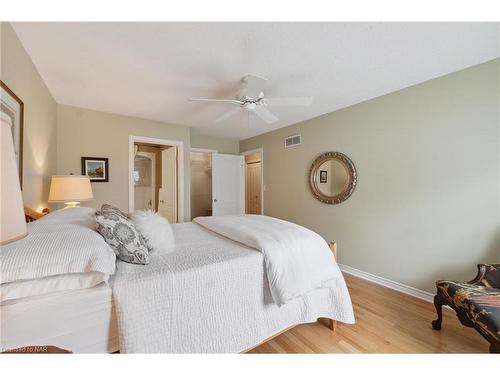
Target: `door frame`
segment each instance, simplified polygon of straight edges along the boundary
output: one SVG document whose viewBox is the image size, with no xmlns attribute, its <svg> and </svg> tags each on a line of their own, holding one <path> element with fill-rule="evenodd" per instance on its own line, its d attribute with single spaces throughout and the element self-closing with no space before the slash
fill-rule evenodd
<svg viewBox="0 0 500 375">
<path fill-rule="evenodd" d="M 134 212 L 134 183 L 133 179 L 134 161 L 134 143 L 141 143 L 171 146 L 177 147 L 177 222 L 184 222 L 184 142 L 180 141 L 157 138 L 129 135 L 129 169 L 128 173 L 129 185 L 129 203 L 128 208 L 129 212 Z"/>
<path fill-rule="evenodd" d="M 197 148 L 190 148 L 190 152 L 201 153 L 208 153 L 212 154 L 214 153 L 218 153 L 219 151 L 215 149 Z"/>
<path fill-rule="evenodd" d="M 260 160 L 261 166 L 261 215 L 264 215 L 264 192 L 265 190 L 264 185 L 265 187 L 264 180 L 264 151 L 262 147 L 258 148 L 257 148 L 242 152 L 239 154 L 244 156 L 260 152 L 261 156 L 261 162 Z M 244 173 L 244 180 L 245 202 L 245 213 L 246 211 L 246 177 L 247 173 L 246 168 L 247 168 L 247 164 L 245 161 L 244 164 L 245 168 Z"/>
</svg>

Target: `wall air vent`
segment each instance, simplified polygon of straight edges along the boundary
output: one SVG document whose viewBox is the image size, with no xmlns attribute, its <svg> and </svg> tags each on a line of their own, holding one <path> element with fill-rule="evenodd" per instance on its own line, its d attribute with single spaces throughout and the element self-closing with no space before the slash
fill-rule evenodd
<svg viewBox="0 0 500 375">
<path fill-rule="evenodd" d="M 301 137 L 300 133 L 295 135 L 289 136 L 284 139 L 284 147 L 287 148 L 298 146 L 302 144 Z"/>
</svg>

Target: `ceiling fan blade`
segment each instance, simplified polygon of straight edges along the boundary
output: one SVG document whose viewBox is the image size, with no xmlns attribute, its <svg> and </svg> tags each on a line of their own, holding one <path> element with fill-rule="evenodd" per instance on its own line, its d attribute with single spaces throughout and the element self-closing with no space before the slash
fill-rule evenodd
<svg viewBox="0 0 500 375">
<path fill-rule="evenodd" d="M 266 108 L 263 106 L 259 105 L 254 109 L 254 113 L 263 120 L 267 123 L 270 124 L 274 123 L 279 120 L 278 119 L 275 115 Z"/>
<path fill-rule="evenodd" d="M 262 93 L 265 86 L 267 82 L 267 78 L 262 77 L 253 75 L 248 75 L 243 78 L 245 85 L 242 91 L 242 96 L 247 96 L 253 98 L 258 98 L 261 93 Z"/>
<path fill-rule="evenodd" d="M 226 102 L 241 105 L 245 103 L 235 99 L 214 99 L 196 98 L 191 98 L 188 100 L 192 101 L 196 101 L 215 102 Z"/>
<path fill-rule="evenodd" d="M 264 101 L 266 105 L 271 106 L 309 106 L 312 104 L 313 98 L 311 97 L 286 97 L 284 98 L 265 98 Z"/>
<path fill-rule="evenodd" d="M 239 107 L 235 107 L 235 108 L 228 112 L 227 112 L 215 120 L 214 119 L 214 123 L 219 123 L 224 121 L 236 114 L 236 113 L 240 111 L 241 108 Z"/>
</svg>

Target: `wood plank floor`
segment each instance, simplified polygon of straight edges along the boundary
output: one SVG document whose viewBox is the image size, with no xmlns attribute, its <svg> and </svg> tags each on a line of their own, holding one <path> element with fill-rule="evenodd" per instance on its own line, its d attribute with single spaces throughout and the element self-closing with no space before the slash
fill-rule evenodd
<svg viewBox="0 0 500 375">
<path fill-rule="evenodd" d="M 248 353 L 488 353 L 488 343 L 474 329 L 461 326 L 453 311 L 444 308 L 443 315 L 443 326 L 440 332 L 432 330 L 431 322 L 436 316 L 433 304 L 349 275 L 344 275 L 352 298 L 356 320 L 356 325 L 339 324 L 335 334 L 320 323 L 305 324 L 298 326 L 253 349 Z"/>
</svg>

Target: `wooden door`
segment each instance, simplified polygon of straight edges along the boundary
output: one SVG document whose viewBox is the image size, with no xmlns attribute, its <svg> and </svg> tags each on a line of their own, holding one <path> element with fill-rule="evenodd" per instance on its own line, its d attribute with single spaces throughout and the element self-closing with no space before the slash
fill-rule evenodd
<svg viewBox="0 0 500 375">
<path fill-rule="evenodd" d="M 165 218 L 171 223 L 177 223 L 177 147 L 171 147 L 162 151 L 162 156 L 161 187 L 159 190 L 159 198 L 158 213 Z"/>
<path fill-rule="evenodd" d="M 246 164 L 246 214 L 261 214 L 261 162 L 254 162 Z"/>
</svg>

